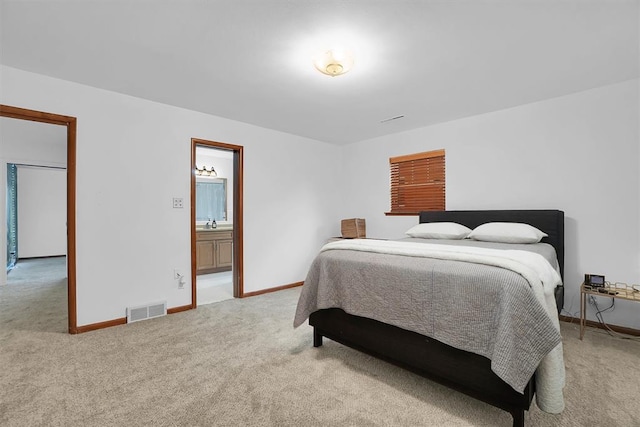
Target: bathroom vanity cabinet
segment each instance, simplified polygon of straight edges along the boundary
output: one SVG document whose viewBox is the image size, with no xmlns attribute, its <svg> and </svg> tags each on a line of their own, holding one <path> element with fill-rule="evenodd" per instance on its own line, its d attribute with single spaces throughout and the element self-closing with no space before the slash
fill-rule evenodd
<svg viewBox="0 0 640 427">
<path fill-rule="evenodd" d="M 208 229 L 196 230 L 196 274 L 205 274 L 226 271 L 232 270 L 233 241 L 233 230 Z"/>
</svg>

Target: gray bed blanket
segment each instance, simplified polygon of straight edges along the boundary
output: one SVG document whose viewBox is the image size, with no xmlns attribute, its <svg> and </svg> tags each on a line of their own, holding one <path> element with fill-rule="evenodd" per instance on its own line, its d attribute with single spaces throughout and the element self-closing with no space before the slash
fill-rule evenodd
<svg viewBox="0 0 640 427">
<path fill-rule="evenodd" d="M 295 315 L 294 326 L 299 326 L 316 310 L 335 307 L 340 308 L 350 314 L 370 318 L 431 337 L 456 348 L 482 355 L 490 359 L 493 372 L 521 394 L 543 358 L 561 343 L 561 337 L 557 328 L 523 276 L 508 269 L 482 264 L 445 259 L 437 259 L 348 250 L 329 250 L 320 253 L 313 262 L 303 286 Z"/>
</svg>

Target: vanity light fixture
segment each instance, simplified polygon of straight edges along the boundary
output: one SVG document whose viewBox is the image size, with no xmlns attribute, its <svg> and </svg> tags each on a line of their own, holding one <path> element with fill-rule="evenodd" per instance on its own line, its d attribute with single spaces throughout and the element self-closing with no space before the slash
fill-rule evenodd
<svg viewBox="0 0 640 427">
<path fill-rule="evenodd" d="M 347 73 L 353 66 L 354 60 L 352 52 L 346 49 L 330 49 L 332 50 L 327 50 L 320 53 L 313 58 L 313 63 L 317 70 L 332 77 L 338 76 Z"/>
<path fill-rule="evenodd" d="M 196 167 L 195 171 L 196 175 L 200 176 L 217 177 L 217 173 L 215 170 L 213 165 L 209 171 L 206 166 L 203 166 L 202 169 L 201 169 L 196 166 Z"/>
</svg>

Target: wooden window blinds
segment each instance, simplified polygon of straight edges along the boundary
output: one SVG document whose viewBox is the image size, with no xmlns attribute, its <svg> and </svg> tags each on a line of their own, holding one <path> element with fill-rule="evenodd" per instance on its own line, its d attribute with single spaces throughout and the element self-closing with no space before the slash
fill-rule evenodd
<svg viewBox="0 0 640 427">
<path fill-rule="evenodd" d="M 445 210 L 445 150 L 437 150 L 390 158 L 390 181 L 391 211 L 386 215 L 417 215 L 420 211 L 435 210 Z"/>
</svg>

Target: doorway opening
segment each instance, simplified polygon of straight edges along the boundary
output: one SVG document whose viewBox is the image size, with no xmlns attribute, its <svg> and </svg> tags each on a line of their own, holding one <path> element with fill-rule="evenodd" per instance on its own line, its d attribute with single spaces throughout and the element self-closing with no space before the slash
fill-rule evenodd
<svg viewBox="0 0 640 427">
<path fill-rule="evenodd" d="M 219 142 L 203 140 L 194 138 L 192 140 L 191 189 L 192 308 L 226 299 L 243 297 L 243 228 L 242 222 L 243 166 L 243 147 Z"/>
<path fill-rule="evenodd" d="M 63 200 L 66 207 L 66 212 L 64 216 L 67 228 L 63 231 L 66 249 L 66 266 L 68 328 L 68 332 L 73 334 L 77 333 L 76 281 L 76 262 L 75 229 L 76 223 L 75 206 L 76 164 L 76 134 L 77 118 L 4 105 L 0 105 L 0 117 L 15 119 L 21 121 L 27 121 L 66 126 L 66 171 L 63 178 L 66 188 L 66 195 Z M 4 158 L 3 167 L 11 162 Z M 15 257 L 19 261 L 21 255 L 16 252 Z M 11 251 L 9 241 L 6 248 Z M 8 262 L 11 255 L 7 253 Z M 10 224 L 6 224 L 8 232 Z"/>
</svg>

